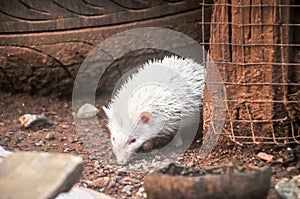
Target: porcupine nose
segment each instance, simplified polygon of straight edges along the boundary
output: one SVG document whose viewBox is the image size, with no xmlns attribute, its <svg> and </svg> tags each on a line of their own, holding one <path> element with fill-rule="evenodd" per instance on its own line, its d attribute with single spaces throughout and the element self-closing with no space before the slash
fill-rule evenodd
<svg viewBox="0 0 300 199">
<path fill-rule="evenodd" d="M 128 161 L 132 153 L 133 152 L 128 152 L 125 150 L 118 147 L 113 146 L 113 151 L 116 157 L 117 161 L 117 162 L 119 165 L 123 165 L 127 164 Z"/>
<path fill-rule="evenodd" d="M 126 165 L 127 161 L 125 160 L 117 160 L 118 164 L 121 165 Z"/>
<path fill-rule="evenodd" d="M 120 165 L 126 165 L 128 161 L 128 158 L 123 156 L 119 157 L 117 155 L 117 163 Z"/>
</svg>

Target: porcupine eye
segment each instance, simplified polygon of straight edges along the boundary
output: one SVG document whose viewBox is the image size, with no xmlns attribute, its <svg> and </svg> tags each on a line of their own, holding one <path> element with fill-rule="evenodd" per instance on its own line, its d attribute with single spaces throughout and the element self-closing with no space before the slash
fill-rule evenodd
<svg viewBox="0 0 300 199">
<path fill-rule="evenodd" d="M 128 142 L 129 145 L 135 142 L 137 140 L 135 138 L 131 138 Z"/>
</svg>

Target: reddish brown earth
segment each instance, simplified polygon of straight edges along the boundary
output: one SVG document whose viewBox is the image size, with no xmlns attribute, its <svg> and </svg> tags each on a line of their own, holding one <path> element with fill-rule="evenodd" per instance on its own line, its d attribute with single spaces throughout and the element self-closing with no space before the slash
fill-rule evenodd
<svg viewBox="0 0 300 199">
<path fill-rule="evenodd" d="M 102 165 L 100 161 L 95 158 L 91 152 L 86 149 L 80 140 L 74 124 L 72 113 L 72 101 L 67 99 L 60 99 L 53 97 L 33 97 L 23 94 L 18 94 L 0 93 L 0 145 L 6 149 L 14 152 L 21 151 L 39 151 L 69 153 L 83 157 L 85 166 L 79 185 L 103 192 L 113 197 L 120 198 L 143 198 L 143 190 L 139 188 L 143 187 L 143 177 L 147 174 L 146 172 L 136 173 L 132 173 L 124 171 L 116 170 L 113 167 Z M 226 163 L 232 161 L 239 161 L 247 165 L 262 167 L 268 165 L 272 167 L 273 172 L 271 189 L 268 198 L 276 198 L 274 186 L 278 180 L 284 177 L 290 177 L 295 175 L 299 175 L 300 163 L 299 159 L 300 153 L 299 145 L 283 146 L 283 147 L 272 145 L 263 146 L 253 145 L 240 146 L 228 141 L 222 141 L 213 152 L 210 153 L 206 159 L 201 159 L 198 154 L 199 144 L 195 144 L 183 155 L 177 159 L 177 164 L 198 168 L 205 166 L 209 166 Z M 48 118 L 50 124 L 41 128 L 31 129 L 27 129 L 21 128 L 18 118 L 26 113 L 35 114 L 45 114 Z M 274 156 L 274 161 L 269 163 L 257 157 L 258 152 L 264 152 Z M 121 192 L 125 186 L 129 187 L 129 192 Z M 100 126 L 104 126 L 104 120 L 100 118 Z M 99 109 L 104 100 L 101 103 L 96 105 Z"/>
</svg>

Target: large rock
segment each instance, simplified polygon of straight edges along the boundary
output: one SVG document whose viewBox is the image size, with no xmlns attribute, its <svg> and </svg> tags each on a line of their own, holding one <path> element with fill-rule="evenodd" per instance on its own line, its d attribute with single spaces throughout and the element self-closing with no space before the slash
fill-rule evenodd
<svg viewBox="0 0 300 199">
<path fill-rule="evenodd" d="M 299 199 L 300 197 L 300 175 L 292 177 L 292 179 L 284 178 L 279 181 L 275 186 L 276 194 L 277 192 L 278 199 Z"/>
<path fill-rule="evenodd" d="M 12 152 L 8 151 L 7 151 L 3 148 L 0 146 L 0 163 L 2 163 L 3 159 L 8 156 L 12 154 Z"/>
<path fill-rule="evenodd" d="M 12 154 L 12 152 L 6 150 L 2 147 L 0 145 L 0 156 L 5 157 L 6 157 Z"/>
<path fill-rule="evenodd" d="M 100 193 L 93 190 L 87 188 L 79 187 L 74 186 L 68 193 L 62 193 L 58 195 L 55 199 L 112 199 L 112 198 L 103 193 Z"/>
<path fill-rule="evenodd" d="M 66 154 L 56 154 L 32 152 L 21 152 L 12 154 L 4 160 L 0 166 L 0 194 L 1 198 L 19 199 L 30 198 L 34 199 L 45 198 L 54 198 L 61 192 L 69 191 L 72 187 L 79 179 L 83 169 L 82 158 Z"/>
</svg>

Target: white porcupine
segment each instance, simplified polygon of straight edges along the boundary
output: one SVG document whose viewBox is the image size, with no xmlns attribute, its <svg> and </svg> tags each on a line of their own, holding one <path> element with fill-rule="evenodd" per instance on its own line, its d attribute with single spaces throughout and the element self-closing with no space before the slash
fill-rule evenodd
<svg viewBox="0 0 300 199">
<path fill-rule="evenodd" d="M 175 134 L 180 125 L 187 126 L 193 122 L 195 114 L 199 114 L 199 107 L 202 106 L 202 99 L 204 87 L 205 70 L 204 65 L 201 65 L 188 58 L 185 59 L 175 56 L 166 57 L 161 60 L 156 60 L 147 62 L 126 80 L 116 92 L 107 108 L 103 107 L 108 119 L 108 127 L 111 133 L 111 139 L 113 151 L 119 164 L 126 164 L 133 153 L 147 141 L 155 138 L 173 135 Z M 176 142 L 180 144 L 180 139 Z"/>
</svg>

